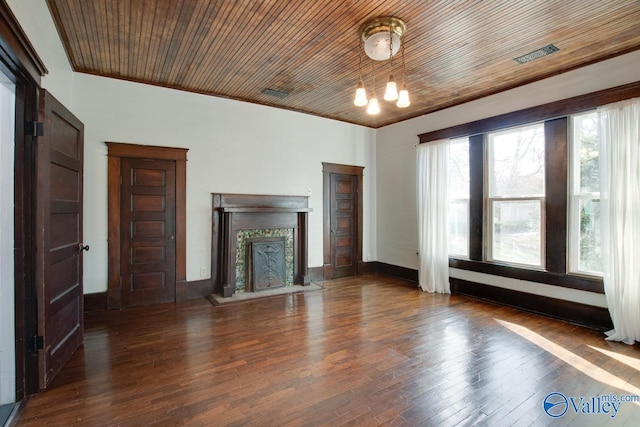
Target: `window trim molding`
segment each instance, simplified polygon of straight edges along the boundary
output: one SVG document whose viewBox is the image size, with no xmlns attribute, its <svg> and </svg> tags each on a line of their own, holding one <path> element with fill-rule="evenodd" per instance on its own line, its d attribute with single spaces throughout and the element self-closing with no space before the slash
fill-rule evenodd
<svg viewBox="0 0 640 427">
<path fill-rule="evenodd" d="M 546 120 L 544 124 L 545 142 L 545 204 L 544 208 L 545 246 L 545 268 L 547 272 L 558 274 L 568 274 L 567 266 L 568 214 L 568 136 L 568 121 L 567 117 Z"/>
<path fill-rule="evenodd" d="M 469 136 L 504 129 L 538 121 L 547 121 L 590 110 L 599 106 L 640 96 L 640 81 L 636 82 L 553 102 L 520 110 L 480 120 L 417 135 L 420 143 L 427 143 L 442 139 Z"/>
<path fill-rule="evenodd" d="M 525 268 L 497 263 L 477 261 L 473 260 L 449 257 L 449 267 L 454 268 L 510 278 L 580 290 L 604 294 L 604 286 L 601 278 L 587 276 L 575 274 L 563 274 L 553 273 L 533 268 Z"/>
</svg>

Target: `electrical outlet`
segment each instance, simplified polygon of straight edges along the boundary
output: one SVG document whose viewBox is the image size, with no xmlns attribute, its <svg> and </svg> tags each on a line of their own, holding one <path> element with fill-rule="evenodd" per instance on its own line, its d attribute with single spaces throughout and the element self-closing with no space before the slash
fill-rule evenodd
<svg viewBox="0 0 640 427">
<path fill-rule="evenodd" d="M 200 274 L 201 278 L 205 278 L 206 274 L 207 274 L 207 270 L 206 267 L 201 267 L 200 270 Z"/>
</svg>

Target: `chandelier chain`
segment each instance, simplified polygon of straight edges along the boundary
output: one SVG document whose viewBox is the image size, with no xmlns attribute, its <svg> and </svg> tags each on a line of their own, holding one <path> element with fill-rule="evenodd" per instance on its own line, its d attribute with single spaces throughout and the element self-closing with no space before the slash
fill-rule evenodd
<svg viewBox="0 0 640 427">
<path fill-rule="evenodd" d="M 374 63 L 375 62 L 371 61 L 371 65 L 372 81 L 372 90 L 375 98 L 375 84 L 376 86 L 375 80 Z"/>
<path fill-rule="evenodd" d="M 360 44 L 359 53 L 359 80 L 361 81 L 363 80 L 362 65 L 362 57 L 363 43 L 361 40 Z"/>
<path fill-rule="evenodd" d="M 390 61 L 390 67 L 392 71 L 393 69 L 393 41 L 392 26 L 392 22 L 390 22 L 389 25 L 389 41 Z"/>
<path fill-rule="evenodd" d="M 404 89 L 405 81 L 405 54 L 404 56 L 405 45 L 403 42 L 400 47 L 401 51 L 401 56 L 402 76 L 402 83 Z"/>
</svg>

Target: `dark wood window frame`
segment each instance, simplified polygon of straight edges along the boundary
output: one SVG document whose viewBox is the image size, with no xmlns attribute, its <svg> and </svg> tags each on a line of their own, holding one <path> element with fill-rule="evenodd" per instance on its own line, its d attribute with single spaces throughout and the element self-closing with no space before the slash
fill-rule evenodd
<svg viewBox="0 0 640 427">
<path fill-rule="evenodd" d="M 640 96 L 640 82 L 633 83 L 485 119 L 418 135 L 421 144 L 447 138 L 469 137 L 470 173 L 470 214 L 469 259 L 450 257 L 450 267 L 511 278 L 600 293 L 604 293 L 602 279 L 568 272 L 567 268 L 568 250 L 567 242 L 568 236 L 567 223 L 568 195 L 568 146 L 569 142 L 568 121 L 570 115 L 594 109 L 602 105 Z M 485 246 L 484 226 L 485 222 L 484 197 L 485 192 L 484 183 L 484 148 L 486 133 L 536 122 L 545 122 L 545 180 L 554 185 L 546 185 L 545 204 L 545 270 L 532 269 L 485 261 Z"/>
<path fill-rule="evenodd" d="M 176 301 L 182 301 L 187 300 L 186 261 L 186 165 L 188 149 L 182 148 L 162 147 L 110 142 L 106 142 L 108 149 L 108 274 L 107 306 L 110 310 L 122 308 L 121 297 L 120 271 L 121 267 L 120 250 L 120 199 L 121 195 L 120 190 L 121 162 L 123 158 L 144 158 L 176 161 Z"/>
</svg>

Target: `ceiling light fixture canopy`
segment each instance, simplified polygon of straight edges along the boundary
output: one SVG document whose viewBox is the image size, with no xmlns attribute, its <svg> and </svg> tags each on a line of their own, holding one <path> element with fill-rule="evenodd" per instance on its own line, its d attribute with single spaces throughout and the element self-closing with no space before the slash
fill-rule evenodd
<svg viewBox="0 0 640 427">
<path fill-rule="evenodd" d="M 404 108 L 410 105 L 408 93 L 405 82 L 405 70 L 403 37 L 406 31 L 406 24 L 401 19 L 391 16 L 384 16 L 371 19 L 360 26 L 359 33 L 362 45 L 359 51 L 359 68 L 360 76 L 353 105 L 360 106 L 367 106 L 368 114 L 378 114 L 380 109 L 375 90 L 375 72 L 373 62 L 371 63 L 372 95 L 368 99 L 366 92 L 362 75 L 362 50 L 370 58 L 375 61 L 389 61 L 389 75 L 383 100 L 390 101 L 397 101 L 397 107 Z M 393 73 L 393 58 L 400 51 L 402 59 L 402 83 L 400 93 Z"/>
<path fill-rule="evenodd" d="M 374 60 L 381 61 L 387 60 L 398 53 L 400 49 L 402 37 L 406 31 L 406 24 L 401 19 L 391 16 L 379 17 L 370 20 L 361 25 L 359 32 L 361 38 L 364 43 L 364 50 L 368 57 Z"/>
</svg>

